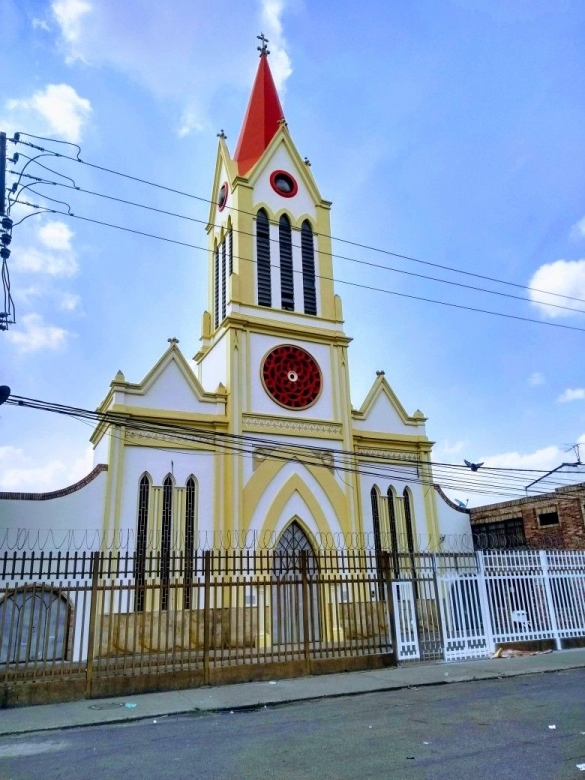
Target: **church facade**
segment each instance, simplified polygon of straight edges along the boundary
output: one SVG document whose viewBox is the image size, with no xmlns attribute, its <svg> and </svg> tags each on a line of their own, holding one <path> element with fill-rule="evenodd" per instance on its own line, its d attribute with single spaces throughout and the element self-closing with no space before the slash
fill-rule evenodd
<svg viewBox="0 0 585 780">
<path fill-rule="evenodd" d="M 208 307 L 202 316 L 200 349 L 190 361 L 174 339 L 142 381 L 133 384 L 119 371 L 98 410 L 104 415 L 92 437 L 96 468 L 84 481 L 49 494 L 0 494 L 0 526 L 36 534 L 49 548 L 68 533 L 86 533 L 87 548 L 123 546 L 144 555 L 149 550 L 179 550 L 187 554 L 199 547 L 348 548 L 355 546 L 409 552 L 473 549 L 468 514 L 457 510 L 433 483 L 430 442 L 420 410 L 408 415 L 381 371 L 359 409 L 353 409 L 350 397 L 349 338 L 345 333 L 341 300 L 334 290 L 329 202 L 322 197 L 308 162 L 299 156 L 285 120 L 264 47 L 238 142 L 232 157 L 222 133 L 219 139 L 208 225 Z"/>
</svg>

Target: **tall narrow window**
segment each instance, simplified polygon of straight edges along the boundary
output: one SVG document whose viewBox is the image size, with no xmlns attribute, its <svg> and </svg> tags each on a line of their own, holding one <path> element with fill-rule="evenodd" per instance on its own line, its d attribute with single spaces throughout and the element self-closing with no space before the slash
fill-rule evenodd
<svg viewBox="0 0 585 780">
<path fill-rule="evenodd" d="M 304 307 L 305 314 L 317 315 L 315 276 L 314 245 L 313 232 L 309 222 L 306 220 L 302 223 L 301 230 L 302 273 L 303 281 Z"/>
<path fill-rule="evenodd" d="M 407 549 L 409 553 L 413 553 L 415 548 L 414 545 L 414 538 L 412 518 L 412 511 L 410 494 L 407 488 L 405 488 L 403 494 L 404 508 L 406 532 Z"/>
<path fill-rule="evenodd" d="M 232 275 L 233 271 L 233 236 L 232 227 L 230 226 L 228 230 L 227 236 L 228 246 L 228 254 L 229 274 Z"/>
<path fill-rule="evenodd" d="M 170 570 L 172 520 L 173 481 L 170 475 L 167 475 L 163 483 L 162 521 L 161 528 L 160 563 L 161 593 L 161 609 L 164 610 L 168 609 L 169 595 Z"/>
<path fill-rule="evenodd" d="M 226 315 L 226 301 L 227 267 L 226 248 L 227 236 L 222 242 L 221 246 L 222 262 L 222 282 L 221 286 L 222 292 L 222 303 L 221 320 L 225 319 Z"/>
<path fill-rule="evenodd" d="M 214 253 L 214 320 L 215 328 L 219 327 L 220 297 L 220 270 L 219 247 L 216 246 Z"/>
<path fill-rule="evenodd" d="M 183 605 L 184 609 L 191 609 L 192 592 L 191 591 L 193 579 L 193 558 L 195 550 L 195 523 L 196 501 L 196 484 L 194 478 L 190 477 L 187 481 L 186 486 L 185 521 L 185 565 L 184 578 Z"/>
<path fill-rule="evenodd" d="M 258 299 L 258 304 L 264 306 L 271 306 L 271 272 L 270 249 L 270 227 L 267 214 L 264 209 L 260 209 L 257 214 L 256 225 L 257 275 Z"/>
<path fill-rule="evenodd" d="M 148 531 L 148 516 L 150 483 L 147 475 L 143 475 L 139 484 L 137 522 L 136 556 L 135 573 L 136 590 L 135 607 L 136 611 L 140 612 L 144 610 L 145 596 L 146 562 L 146 558 Z"/>
<path fill-rule="evenodd" d="M 377 573 L 378 577 L 378 595 L 381 600 L 384 596 L 384 583 L 382 561 L 382 548 L 379 509 L 379 504 L 378 491 L 376 487 L 372 487 L 370 495 L 371 500 L 374 540 Z"/>
<path fill-rule="evenodd" d="M 282 215 L 279 222 L 279 239 L 280 261 L 281 297 L 281 306 L 283 310 L 294 311 L 294 283 L 293 268 L 291 227 L 289 219 L 286 215 Z"/>
<path fill-rule="evenodd" d="M 390 540 L 394 571 L 397 578 L 399 574 L 399 554 L 397 532 L 396 510 L 394 500 L 394 493 L 392 488 L 388 488 L 387 494 L 390 535 Z"/>
</svg>

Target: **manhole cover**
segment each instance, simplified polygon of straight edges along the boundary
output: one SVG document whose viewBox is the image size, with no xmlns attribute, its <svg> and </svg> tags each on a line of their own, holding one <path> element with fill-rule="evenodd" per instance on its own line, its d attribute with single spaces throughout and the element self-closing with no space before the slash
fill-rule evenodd
<svg viewBox="0 0 585 780">
<path fill-rule="evenodd" d="M 119 708 L 124 707 L 124 703 L 112 702 L 101 703 L 97 704 L 89 705 L 89 709 L 96 710 L 106 710 L 115 709 Z"/>
</svg>

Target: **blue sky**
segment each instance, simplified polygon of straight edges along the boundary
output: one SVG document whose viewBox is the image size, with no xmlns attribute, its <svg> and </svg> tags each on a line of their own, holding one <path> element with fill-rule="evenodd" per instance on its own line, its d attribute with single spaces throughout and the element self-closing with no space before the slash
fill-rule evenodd
<svg viewBox="0 0 585 780">
<path fill-rule="evenodd" d="M 585 5 L 567 0 L 416 0 L 412 2 L 304 2 L 300 0 L 184 1 L 0 0 L 3 32 L 0 128 L 11 134 L 16 130 L 81 143 L 83 159 L 209 198 L 219 129 L 224 129 L 233 152 L 257 65 L 256 36 L 262 29 L 270 40 L 271 61 L 294 142 L 310 162 L 323 196 L 333 201 L 332 232 L 336 237 L 466 271 L 585 300 Z M 480 314 L 342 284 L 348 282 L 585 329 L 585 303 L 537 294 L 374 252 L 337 241 L 333 251 L 347 257 L 526 297 L 519 301 L 335 259 L 337 290 L 343 298 L 347 333 L 355 338 L 350 351 L 353 406 L 359 407 L 380 368 L 410 413 L 419 407 L 429 417 L 428 434 L 436 443 L 435 460 L 460 463 L 463 457 L 505 467 L 552 468 L 573 457 L 568 445 L 585 442 L 585 333 Z M 196 352 L 207 291 L 205 253 L 59 216 L 32 217 L 14 230 L 10 270 L 18 323 L 0 337 L 0 380 L 17 394 L 95 409 L 119 368 L 130 381 L 140 381 L 175 335 L 188 358 Z M 0 412 L 0 490 L 51 490 L 81 478 L 91 467 L 87 426 L 57 416 L 6 406 Z M 203 225 L 47 187 L 46 194 L 70 202 L 73 212 L 206 247 Z M 130 182 L 87 167 L 60 160 L 57 168 L 82 187 L 207 220 L 208 204 Z M 480 504 L 483 498 L 461 490 L 456 497 Z M 576 309 L 572 312 L 543 305 L 545 300 Z"/>
</svg>

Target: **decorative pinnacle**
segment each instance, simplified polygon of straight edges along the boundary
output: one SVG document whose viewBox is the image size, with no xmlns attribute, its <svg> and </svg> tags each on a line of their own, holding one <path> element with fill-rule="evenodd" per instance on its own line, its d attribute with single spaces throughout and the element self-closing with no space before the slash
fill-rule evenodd
<svg viewBox="0 0 585 780">
<path fill-rule="evenodd" d="M 270 52 L 267 47 L 267 44 L 269 41 L 264 35 L 262 31 L 261 34 L 257 37 L 261 42 L 262 45 L 257 47 L 258 51 L 260 51 L 260 56 L 266 56 L 270 54 Z"/>
<path fill-rule="evenodd" d="M 383 370 L 378 370 L 380 371 L 376 371 L 376 376 L 383 376 L 385 375 L 385 371 Z"/>
<path fill-rule="evenodd" d="M 223 129 L 222 128 L 218 134 L 217 132 L 217 137 L 224 139 L 224 140 L 227 139 L 227 135 L 225 133 Z"/>
<path fill-rule="evenodd" d="M 179 343 L 179 340 L 176 338 L 175 337 L 167 339 L 168 342 L 173 346 Z"/>
</svg>

